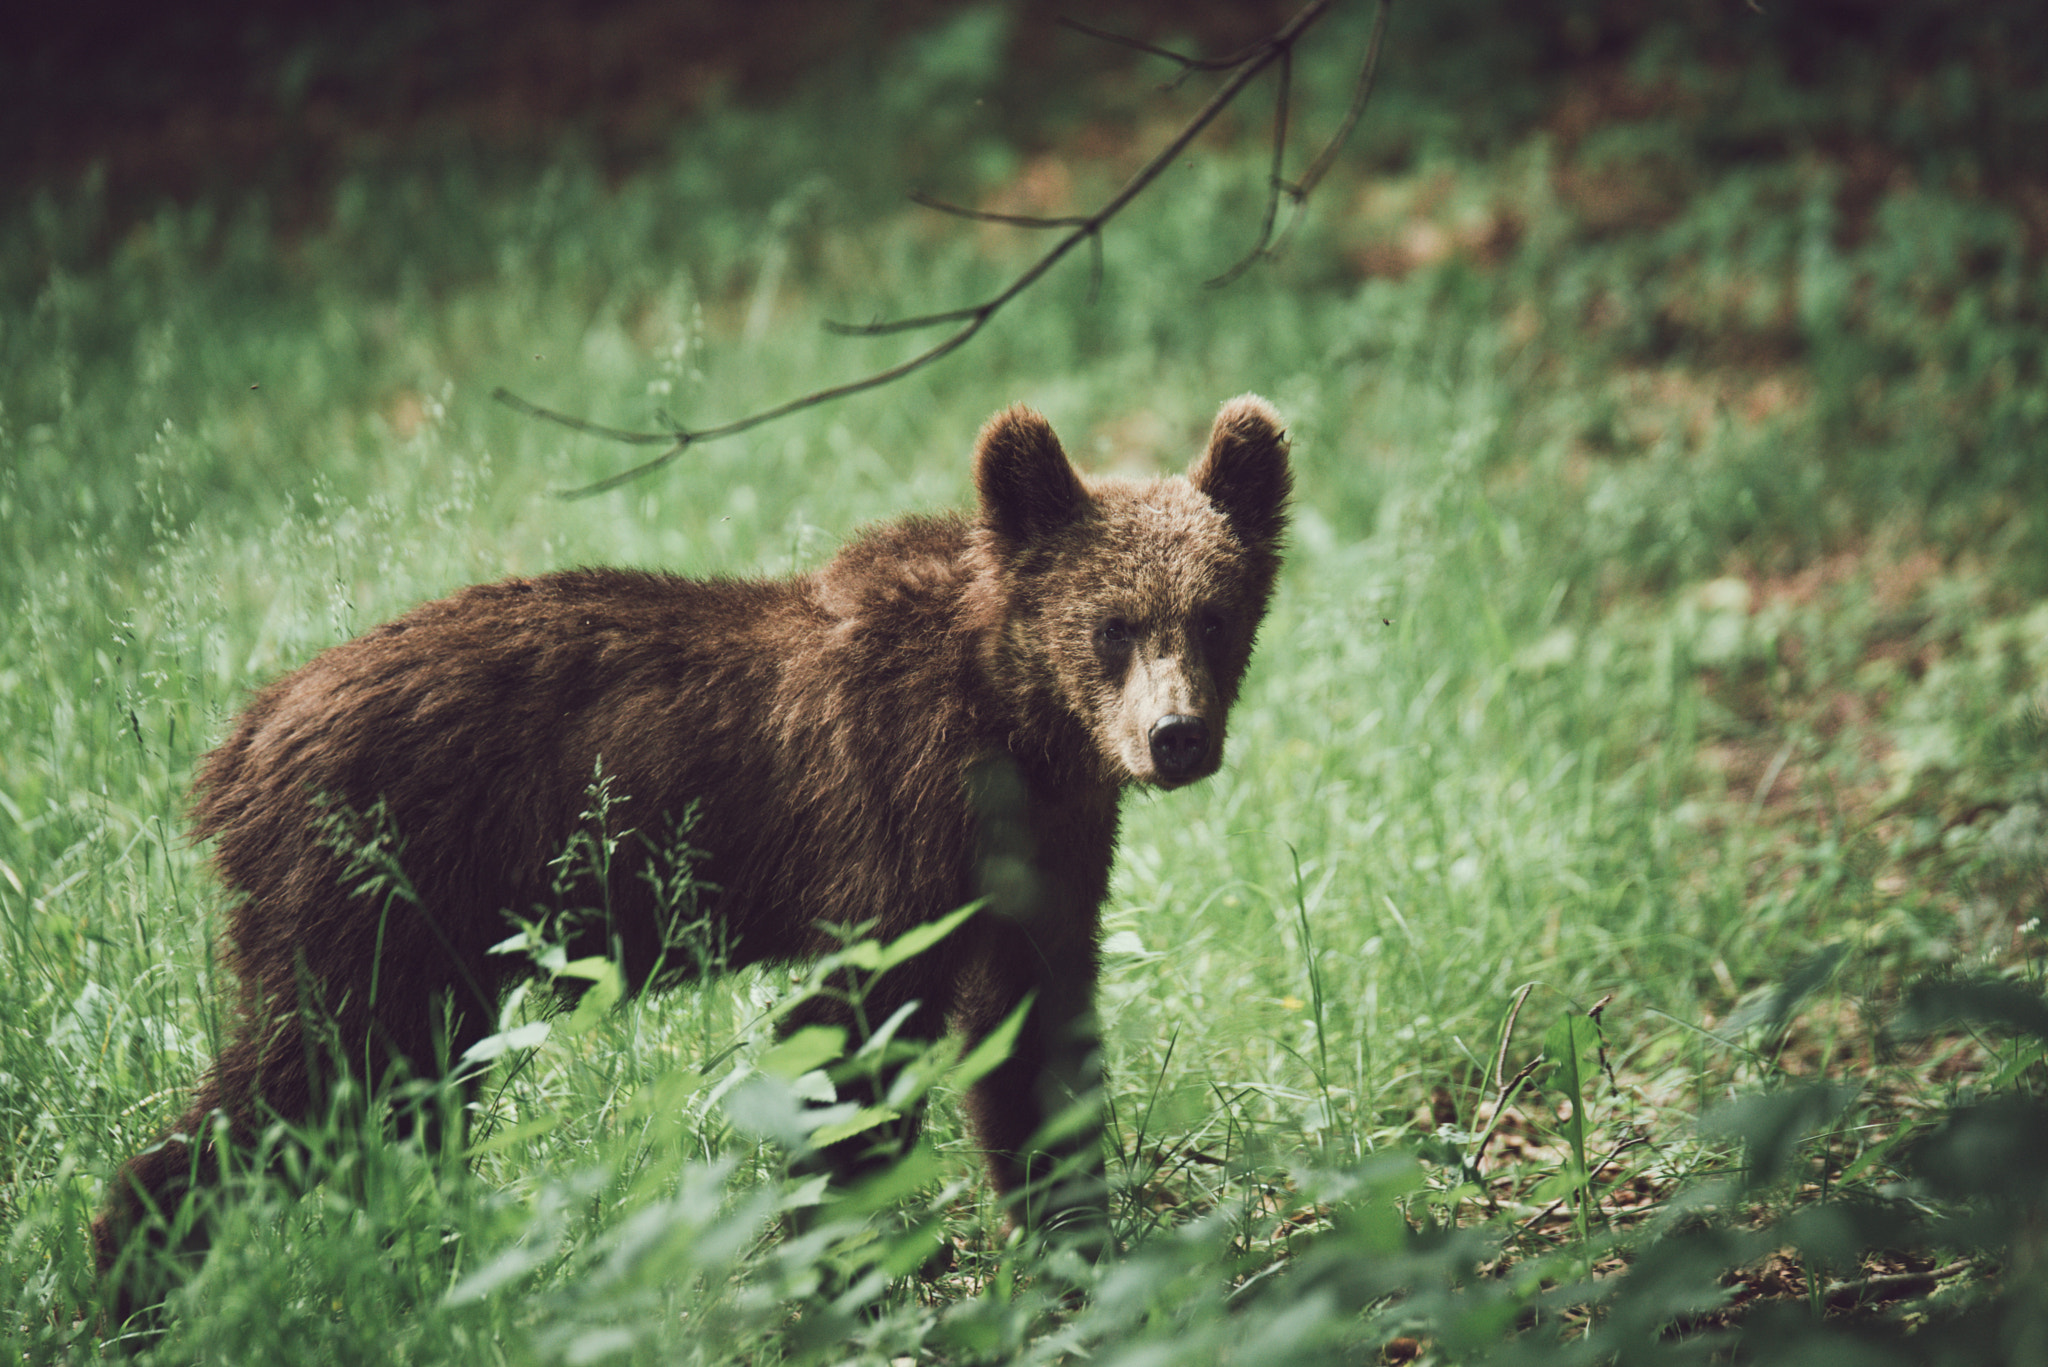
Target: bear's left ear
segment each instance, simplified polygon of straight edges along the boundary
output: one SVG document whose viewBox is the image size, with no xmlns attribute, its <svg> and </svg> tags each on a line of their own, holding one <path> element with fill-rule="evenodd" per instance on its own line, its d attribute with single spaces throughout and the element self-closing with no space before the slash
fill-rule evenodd
<svg viewBox="0 0 2048 1367">
<path fill-rule="evenodd" d="M 1027 544 L 1059 530 L 1081 514 L 1090 498 L 1049 424 L 1040 414 L 1019 404 L 993 416 L 983 427 L 976 446 L 975 473 L 983 524 L 1012 545 Z"/>
<path fill-rule="evenodd" d="M 1226 403 L 1214 423 L 1207 450 L 1188 471 L 1189 482 L 1212 501 L 1242 540 L 1260 547 L 1277 542 L 1286 525 L 1286 506 L 1292 487 L 1287 441 L 1276 410 L 1257 395 L 1245 395 Z"/>
</svg>

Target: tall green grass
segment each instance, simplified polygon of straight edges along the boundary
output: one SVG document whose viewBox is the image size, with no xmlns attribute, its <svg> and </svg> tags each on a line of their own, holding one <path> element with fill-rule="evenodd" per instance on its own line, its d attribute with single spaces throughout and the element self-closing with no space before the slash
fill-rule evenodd
<svg viewBox="0 0 2048 1367">
<path fill-rule="evenodd" d="M 2048 659 L 2041 258 L 2011 200 L 1939 162 L 1967 131 L 1937 118 L 1909 128 L 1762 59 L 1719 67 L 1653 29 L 1626 74 L 1646 96 L 1570 141 L 1542 122 L 1568 91 L 1508 31 L 1469 45 L 1403 11 L 1380 104 L 1283 259 L 1222 292 L 1202 289 L 1256 224 L 1263 136 L 1251 113 L 1110 229 L 1098 298 L 1084 261 L 1056 273 L 957 358 L 896 385 L 692 451 L 655 478 L 585 502 L 549 498 L 631 458 L 488 403 L 494 385 L 611 423 L 725 419 L 896 358 L 898 344 L 823 336 L 816 321 L 924 311 L 988 293 L 1031 249 L 973 225 L 929 221 L 888 197 L 913 173 L 971 201 L 1026 163 L 970 101 L 1003 90 L 997 26 L 970 16 L 905 51 L 882 86 L 831 73 L 785 109 L 725 112 L 678 130 L 672 162 L 612 186 L 574 154 L 540 168 L 437 155 L 346 172 L 318 226 L 284 235 L 262 191 L 115 222 L 92 179 L 0 213 L 0 868 L 0 1200 L 8 1351 L 39 1362 L 93 1354 L 86 1222 L 114 1165 L 154 1135 L 214 1050 L 225 993 L 210 960 L 223 897 L 181 827 L 183 785 L 251 687 L 339 640 L 466 582 L 587 562 L 768 575 L 814 566 L 863 522 L 967 502 L 967 445 L 990 410 L 1031 401 L 1093 468 L 1179 469 L 1230 394 L 1266 392 L 1291 422 L 1300 489 L 1290 563 L 1214 782 L 1130 801 L 1110 908 L 1104 989 L 1119 1259 L 1098 1268 L 1006 1237 L 947 1104 L 896 1181 L 786 1232 L 780 1213 L 811 1200 L 769 1140 L 783 1089 L 762 1017 L 790 983 L 752 974 L 581 1020 L 500 1073 L 468 1165 L 370 1136 L 298 1199 L 256 1183 L 152 1350 L 167 1360 L 1285 1360 L 1417 1339 L 1442 1361 L 1502 1351 L 1596 1358 L 1716 1324 L 1720 1270 L 1795 1243 L 1839 1281 L 1895 1233 L 1982 1251 L 1954 1304 L 1983 1304 L 2022 1225 L 1915 1226 L 1887 1200 L 1975 1197 L 1918 1151 L 1942 1105 L 2039 1086 L 2039 1031 L 1972 1003 L 1983 1033 L 1896 1044 L 1875 1030 L 1905 981 L 1931 973 L 2037 975 L 2048 771 L 2039 718 Z M 1874 140 L 1917 173 L 1849 197 L 1815 119 Z M 1303 62 L 1302 110 L 1337 108 L 1361 15 Z M 1137 73 L 1059 96 L 1109 120 L 1174 101 Z M 1990 1351 L 2020 1361 L 2039 1306 L 2008 1297 Z M 1813 1217 L 1752 1236 L 1710 1218 L 1724 1208 Z M 1932 59 L 1931 87 L 1985 79 L 1968 52 Z M 1618 1249 L 1641 1299 L 1583 1281 Z M 2038 1208 L 2035 1160 L 2006 1156 L 2019 1210 Z M 1800 1320 L 1749 1351 L 1801 1351 L 1821 1322 Z M 1077 195 L 1114 184 L 1115 168 L 1075 163 Z M 1742 1169 L 1739 1139 L 1800 1141 Z M 1780 1100 L 1697 1118 L 1756 1088 Z M 1859 1092 L 1786 1090 L 1828 1076 Z"/>
</svg>

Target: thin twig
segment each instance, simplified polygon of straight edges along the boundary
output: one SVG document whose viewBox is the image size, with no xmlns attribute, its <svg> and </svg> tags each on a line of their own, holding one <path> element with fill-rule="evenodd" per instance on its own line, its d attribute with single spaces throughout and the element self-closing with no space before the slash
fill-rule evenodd
<svg viewBox="0 0 2048 1367">
<path fill-rule="evenodd" d="M 1591 1166 L 1586 1178 L 1586 1185 L 1589 1195 L 1594 1176 L 1628 1150 L 1649 1143 L 1649 1136 L 1637 1134 L 1622 1140 L 1607 1155 Z M 1510 1239 L 1518 1239 L 1528 1233 L 1564 1205 L 1572 1195 L 1568 1193 L 1552 1202 L 1518 1227 Z"/>
<path fill-rule="evenodd" d="M 863 324 L 846 323 L 833 320 L 822 321 L 821 328 L 834 335 L 872 337 L 925 329 L 943 324 L 964 322 L 973 319 L 982 309 L 983 305 L 972 305 L 948 311 L 893 320 L 878 320 Z"/>
<path fill-rule="evenodd" d="M 1493 1114 L 1465 1166 L 1470 1178 L 1480 1179 L 1479 1166 L 1494 1134 L 1498 1132 L 1510 1101 L 1545 1058 L 1540 1053 L 1521 1068 L 1512 1079 L 1503 1079 L 1507 1057 L 1520 1012 L 1536 984 L 1532 982 L 1523 985 L 1516 994 L 1502 1029 L 1501 1039 L 1490 1075 L 1498 1083 Z M 1481 1183 L 1490 1207 L 1497 1210 L 1498 1204 L 1489 1187 Z"/>
<path fill-rule="evenodd" d="M 1504 1074 L 1507 1056 L 1519 1014 L 1536 984 L 1531 982 L 1523 985 L 1517 992 L 1503 1027 L 1501 1039 L 1491 1076 L 1498 1081 Z M 1496 1102 L 1497 1106 L 1503 1102 L 1507 1091 L 1507 1084 L 1501 1083 Z"/>
<path fill-rule="evenodd" d="M 1186 147 L 1271 63 L 1283 59 L 1299 36 L 1328 10 L 1335 0 L 1313 0 L 1286 25 L 1237 66 L 1230 77 L 1166 145 L 1134 173 L 1121 189 L 1092 214 L 1075 221 L 1072 230 L 1001 292 L 980 304 L 966 309 L 873 325 L 858 331 L 871 335 L 969 318 L 968 336 L 1001 307 L 1029 287 L 1084 238 L 1092 236 L 1168 169 Z"/>
<path fill-rule="evenodd" d="M 912 191 L 908 197 L 912 202 L 929 209 L 972 220 L 1029 228 L 1077 227 L 1086 225 L 1089 221 L 1085 216 L 1070 216 L 1048 217 L 1009 214 L 968 208 L 935 198 L 920 191 Z"/>
<path fill-rule="evenodd" d="M 1373 31 L 1354 86 L 1352 102 L 1339 126 L 1300 179 L 1284 187 L 1292 205 L 1292 211 L 1286 224 L 1275 237 L 1266 254 L 1275 255 L 1281 250 L 1302 219 L 1304 207 L 1309 197 L 1329 170 L 1361 117 L 1373 91 L 1390 11 L 1390 0 L 1379 0 Z"/>
<path fill-rule="evenodd" d="M 1233 283 L 1266 254 L 1272 240 L 1280 198 L 1287 186 L 1283 177 L 1291 93 L 1292 57 L 1290 52 L 1281 55 L 1276 83 L 1276 103 L 1270 168 L 1263 221 L 1257 239 L 1249 252 L 1225 272 L 1205 282 L 1209 288 L 1220 288 Z"/>
<path fill-rule="evenodd" d="M 1331 168 L 1336 158 L 1360 119 L 1373 93 L 1390 12 L 1391 0 L 1378 0 L 1373 31 L 1354 87 L 1352 102 L 1339 126 L 1299 180 L 1293 184 L 1293 193 L 1298 203 L 1311 194 Z"/>
<path fill-rule="evenodd" d="M 672 431 L 648 433 L 612 427 L 558 412 L 534 404 L 502 388 L 493 390 L 492 398 L 527 416 L 544 419 L 585 434 L 601 436 L 621 443 L 647 445 L 676 441 L 676 433 Z"/>
<path fill-rule="evenodd" d="M 1253 44 L 1222 58 L 1194 58 L 1146 42 L 1142 40 L 1093 26 L 1067 16 L 1058 16 L 1054 21 L 1059 25 L 1100 40 L 1134 49 L 1175 62 L 1188 71 L 1227 70 L 1246 60 L 1256 52 L 1259 45 Z"/>
<path fill-rule="evenodd" d="M 1600 1020 L 1605 1008 L 1613 1001 L 1614 993 L 1607 993 L 1586 1012 L 1587 1019 L 1594 1025 L 1598 1062 L 1610 1085 L 1611 1093 L 1618 1095 L 1622 1091 L 1610 1060 Z"/>
<path fill-rule="evenodd" d="M 664 432 L 641 432 L 607 426 L 536 405 L 499 387 L 492 397 L 525 414 L 587 434 L 635 445 L 668 444 L 662 454 L 624 471 L 558 495 L 571 500 L 605 492 L 661 469 L 694 444 L 739 434 L 798 411 L 886 385 L 938 361 L 966 344 L 1007 304 L 1028 289 L 1084 240 L 1094 242 L 1103 227 L 1175 162 L 1184 150 L 1271 64 L 1290 61 L 1293 44 L 1331 9 L 1337 0 L 1312 0 L 1268 39 L 1246 50 L 1228 69 L 1231 74 L 1171 140 L 1094 213 L 1073 221 L 1069 231 L 1002 290 L 976 305 L 913 318 L 831 329 L 842 334 L 876 336 L 925 327 L 958 324 L 956 330 L 925 350 L 897 364 L 844 383 L 826 387 L 723 424 L 695 429 L 677 425 Z M 1338 134 L 1313 163 L 1306 184 L 1320 178 L 1359 115 L 1370 87 L 1390 0 L 1379 0 L 1379 14 L 1361 83 Z M 1298 184 L 1294 189 L 1297 200 L 1306 192 Z"/>
<path fill-rule="evenodd" d="M 1470 1174 L 1476 1179 L 1479 1175 L 1479 1166 L 1492 1137 L 1497 1133 L 1508 1104 L 1518 1094 L 1521 1086 L 1547 1059 L 1539 1053 L 1526 1064 L 1510 1079 L 1503 1083 L 1495 1105 L 1494 1114 L 1467 1164 Z"/>
<path fill-rule="evenodd" d="M 1975 1269 L 1979 1265 L 1974 1257 L 1965 1257 L 1943 1267 L 1917 1272 L 1875 1274 L 1859 1279 L 1827 1283 L 1823 1289 L 1823 1298 L 1830 1303 L 1844 1300 L 1861 1300 L 1866 1294 L 1900 1290 L 1922 1284 L 1936 1284 Z"/>
</svg>

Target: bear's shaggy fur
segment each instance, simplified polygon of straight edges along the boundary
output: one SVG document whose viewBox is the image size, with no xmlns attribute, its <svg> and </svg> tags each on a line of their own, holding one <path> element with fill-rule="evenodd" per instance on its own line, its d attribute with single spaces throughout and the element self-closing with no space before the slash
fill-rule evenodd
<svg viewBox="0 0 2048 1367">
<path fill-rule="evenodd" d="M 696 580 L 619 570 L 578 570 L 466 589 L 333 648 L 259 692 L 198 773 L 194 813 L 234 905 L 224 954 L 241 988 L 233 1032 L 183 1120 L 116 1174 L 94 1235 L 105 1266 L 217 1167 L 209 1117 L 224 1114 L 231 1142 L 249 1144 L 272 1116 L 297 1121 L 316 1112 L 333 1058 L 357 1059 L 374 1084 L 394 1069 L 429 1077 L 493 1028 L 499 1000 L 522 961 L 486 951 L 539 906 L 605 907 L 585 952 L 614 954 L 634 989 L 675 975 L 674 935 L 648 876 L 649 841 L 622 842 L 603 888 L 562 888 L 555 860 L 584 821 L 592 775 L 601 769 L 616 796 L 608 826 L 660 835 L 691 808 L 704 915 L 730 965 L 799 960 L 839 947 L 831 928 L 866 926 L 886 940 L 986 895 L 989 904 L 934 948 L 880 978 L 864 1003 L 869 1023 L 916 1002 L 901 1035 L 932 1040 L 952 1024 L 972 1045 L 1037 993 L 1014 1054 L 973 1088 L 967 1105 L 998 1192 L 1016 1193 L 1032 1160 L 1026 1144 L 1088 1067 L 1084 1035 L 1098 971 L 1098 924 L 1115 848 L 1120 793 L 1133 783 L 1176 788 L 1217 770 L 1226 723 L 1274 585 L 1291 481 L 1285 439 L 1273 409 L 1249 395 L 1226 405 L 1188 474 L 1151 481 L 1078 477 L 1044 419 L 1020 407 L 989 420 L 974 455 L 979 507 L 974 517 L 913 517 L 867 532 L 817 572 L 779 581 Z M 336 813 L 375 813 L 388 825 L 416 902 L 362 894 L 337 839 Z M 819 997 L 794 1022 L 853 1024 L 851 1014 Z"/>
</svg>

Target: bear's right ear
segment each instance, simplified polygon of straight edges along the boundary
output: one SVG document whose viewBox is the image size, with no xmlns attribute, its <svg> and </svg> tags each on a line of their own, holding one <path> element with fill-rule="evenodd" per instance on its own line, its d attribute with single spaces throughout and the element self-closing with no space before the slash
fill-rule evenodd
<svg viewBox="0 0 2048 1367">
<path fill-rule="evenodd" d="M 1090 498 L 1047 421 L 1034 411 L 1019 404 L 995 415 L 983 427 L 976 446 L 975 473 L 983 525 L 1013 545 L 1027 544 L 1059 530 L 1080 515 Z"/>
<path fill-rule="evenodd" d="M 1277 412 L 1263 398 L 1248 394 L 1226 403 L 1215 421 L 1207 449 L 1188 471 L 1187 478 L 1225 517 L 1239 537 L 1250 545 L 1271 546 L 1278 541 L 1286 525 L 1286 505 L 1292 489 L 1287 440 Z"/>
</svg>

